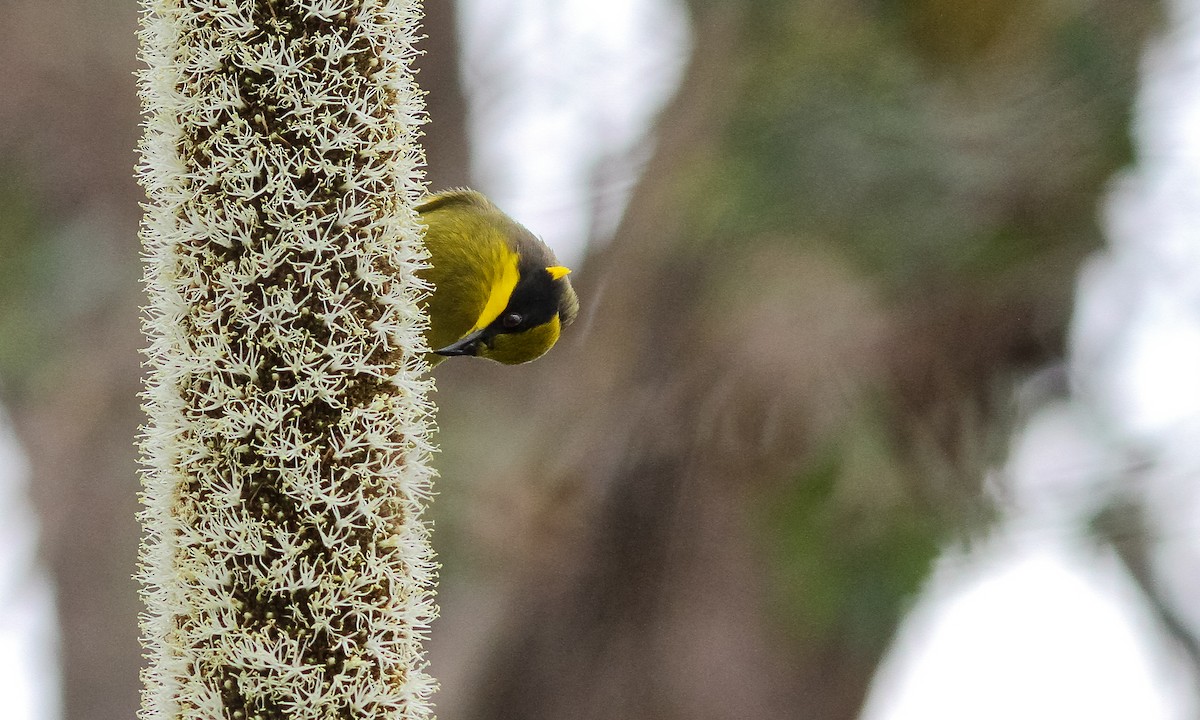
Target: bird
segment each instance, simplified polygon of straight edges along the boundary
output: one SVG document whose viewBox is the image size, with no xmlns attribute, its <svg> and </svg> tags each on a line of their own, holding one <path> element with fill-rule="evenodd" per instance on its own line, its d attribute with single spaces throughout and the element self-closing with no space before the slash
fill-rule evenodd
<svg viewBox="0 0 1200 720">
<path fill-rule="evenodd" d="M 559 264 L 552 250 L 530 231 L 504 213 L 483 194 L 463 187 L 428 195 L 415 208 L 424 230 L 424 243 L 429 255 L 428 264 L 416 273 L 432 287 L 422 306 L 430 320 L 424 336 L 432 352 L 426 359 L 432 368 L 448 357 L 473 356 L 511 365 L 529 362 L 543 356 L 558 340 L 564 327 L 574 321 L 579 312 L 579 300 L 567 276 L 571 270 Z"/>
</svg>

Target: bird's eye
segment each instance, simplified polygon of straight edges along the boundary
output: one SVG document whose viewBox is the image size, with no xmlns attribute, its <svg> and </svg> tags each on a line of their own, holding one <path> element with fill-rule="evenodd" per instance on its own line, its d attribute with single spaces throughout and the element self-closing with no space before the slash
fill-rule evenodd
<svg viewBox="0 0 1200 720">
<path fill-rule="evenodd" d="M 509 313 L 504 315 L 501 321 L 502 326 L 506 329 L 513 329 L 517 327 L 522 323 L 523 319 L 522 315 L 518 313 Z"/>
</svg>

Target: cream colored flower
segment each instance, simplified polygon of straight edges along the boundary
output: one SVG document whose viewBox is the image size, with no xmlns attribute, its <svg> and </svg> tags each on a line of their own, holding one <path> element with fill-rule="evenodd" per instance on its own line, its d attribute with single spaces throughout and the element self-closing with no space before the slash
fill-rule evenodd
<svg viewBox="0 0 1200 720">
<path fill-rule="evenodd" d="M 145 538 L 140 570 L 147 606 L 142 628 L 150 659 L 146 673 L 142 718 L 427 718 L 433 682 L 424 672 L 420 642 L 435 611 L 431 595 L 435 571 L 421 510 L 430 488 L 430 381 L 424 378 L 420 283 L 414 273 L 424 256 L 412 206 L 422 191 L 416 133 L 423 108 L 408 67 L 420 8 L 416 0 L 144 0 L 140 90 L 147 119 L 139 174 L 148 196 L 142 234 L 146 267 L 149 380 L 144 395 L 149 421 L 142 440 Z"/>
</svg>

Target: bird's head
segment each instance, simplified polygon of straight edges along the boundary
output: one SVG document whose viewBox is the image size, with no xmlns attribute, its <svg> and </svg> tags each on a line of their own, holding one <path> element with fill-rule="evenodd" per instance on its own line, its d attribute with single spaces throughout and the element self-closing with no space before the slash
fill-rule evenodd
<svg viewBox="0 0 1200 720">
<path fill-rule="evenodd" d="M 476 356 L 507 364 L 518 364 L 531 361 L 545 354 L 558 340 L 563 326 L 573 321 L 578 312 L 578 300 L 567 276 L 569 269 L 561 266 L 539 267 L 535 264 L 527 267 L 518 257 L 511 271 L 506 270 L 493 285 L 491 296 L 473 330 L 454 343 L 433 351 L 440 356 Z"/>
<path fill-rule="evenodd" d="M 430 324 L 425 337 L 433 349 L 432 365 L 446 356 L 476 356 L 507 364 L 527 363 L 546 353 L 557 341 L 563 327 L 573 321 L 579 310 L 578 299 L 567 276 L 570 271 L 558 263 L 549 247 L 524 227 L 507 216 L 481 194 L 460 188 L 431 196 L 417 207 L 426 229 L 425 242 L 431 262 L 422 274 L 434 289 L 426 304 Z"/>
</svg>

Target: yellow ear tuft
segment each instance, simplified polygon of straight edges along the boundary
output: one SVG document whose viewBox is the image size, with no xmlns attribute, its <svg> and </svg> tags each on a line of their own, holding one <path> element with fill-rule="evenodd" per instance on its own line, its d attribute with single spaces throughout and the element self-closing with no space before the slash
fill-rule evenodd
<svg viewBox="0 0 1200 720">
<path fill-rule="evenodd" d="M 551 276 L 553 280 L 557 280 L 571 273 L 569 268 L 562 266 L 552 266 L 545 269 Z"/>
</svg>

